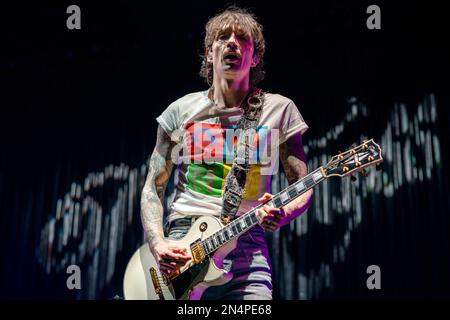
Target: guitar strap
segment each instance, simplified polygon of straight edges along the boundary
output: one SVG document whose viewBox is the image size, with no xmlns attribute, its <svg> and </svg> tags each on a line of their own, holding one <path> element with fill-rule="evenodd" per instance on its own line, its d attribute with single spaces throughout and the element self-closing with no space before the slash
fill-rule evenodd
<svg viewBox="0 0 450 320">
<path fill-rule="evenodd" d="M 221 214 L 221 219 L 223 223 L 227 224 L 234 219 L 242 200 L 245 190 L 245 185 L 248 172 L 250 168 L 250 156 L 249 152 L 250 144 L 254 144 L 254 138 L 261 114 L 262 108 L 264 101 L 264 93 L 259 89 L 255 89 L 245 102 L 243 106 L 244 112 L 237 124 L 238 141 L 234 148 L 234 159 L 233 164 L 227 176 L 223 193 L 223 202 Z"/>
</svg>

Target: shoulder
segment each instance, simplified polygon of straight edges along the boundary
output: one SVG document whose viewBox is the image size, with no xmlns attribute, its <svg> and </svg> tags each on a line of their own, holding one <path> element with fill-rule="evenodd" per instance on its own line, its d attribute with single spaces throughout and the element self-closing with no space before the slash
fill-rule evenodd
<svg viewBox="0 0 450 320">
<path fill-rule="evenodd" d="M 286 104 L 294 102 L 292 100 L 292 99 L 277 93 L 266 92 L 265 94 L 265 98 L 267 102 L 268 101 L 281 104 Z"/>
<path fill-rule="evenodd" d="M 276 128 L 280 130 L 280 143 L 285 141 L 290 137 L 297 132 L 303 133 L 308 129 L 308 125 L 305 122 L 301 114 L 299 109 L 293 101 L 293 100 L 280 94 L 272 93 L 265 93 L 265 101 L 262 114 L 262 120 L 269 124 L 272 128 Z"/>
<path fill-rule="evenodd" d="M 297 112 L 299 111 L 293 100 L 287 97 L 280 94 L 274 93 L 266 92 L 264 96 L 264 101 L 263 112 L 268 114 L 281 116 L 286 113 Z"/>
<path fill-rule="evenodd" d="M 208 99 L 206 91 L 200 91 L 187 94 L 169 104 L 169 105 L 160 115 L 157 119 L 158 123 L 163 127 L 166 132 L 170 134 L 173 130 L 177 129 L 182 128 L 184 123 L 189 119 L 190 115 L 195 114 L 202 110 L 207 104 Z"/>
<path fill-rule="evenodd" d="M 170 115 L 174 117 L 181 117 L 185 114 L 192 112 L 194 108 L 195 110 L 200 105 L 204 104 L 202 102 L 208 99 L 207 96 L 206 91 L 201 91 L 197 92 L 189 93 L 175 100 L 169 104 L 161 115 L 163 118 Z"/>
<path fill-rule="evenodd" d="M 265 103 L 269 108 L 272 107 L 282 108 L 283 109 L 291 107 L 295 107 L 295 104 L 292 99 L 289 98 L 280 94 L 267 92 L 265 94 Z"/>
</svg>

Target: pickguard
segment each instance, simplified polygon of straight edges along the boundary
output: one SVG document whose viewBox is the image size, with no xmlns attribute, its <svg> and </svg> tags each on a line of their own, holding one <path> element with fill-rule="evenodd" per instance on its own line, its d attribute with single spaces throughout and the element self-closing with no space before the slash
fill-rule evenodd
<svg viewBox="0 0 450 320">
<path fill-rule="evenodd" d="M 174 295 L 176 299 L 189 299 L 189 291 L 198 283 L 202 282 L 208 270 L 208 267 L 210 262 L 209 257 L 202 262 L 191 267 L 171 281 L 173 288 Z"/>
</svg>

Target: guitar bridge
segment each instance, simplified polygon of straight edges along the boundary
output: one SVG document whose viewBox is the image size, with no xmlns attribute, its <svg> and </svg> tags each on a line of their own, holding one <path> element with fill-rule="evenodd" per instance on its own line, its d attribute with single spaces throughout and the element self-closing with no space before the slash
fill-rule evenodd
<svg viewBox="0 0 450 320">
<path fill-rule="evenodd" d="M 200 239 L 191 244 L 191 250 L 194 264 L 198 264 L 202 262 L 206 257 L 206 255 L 201 241 Z"/>
</svg>

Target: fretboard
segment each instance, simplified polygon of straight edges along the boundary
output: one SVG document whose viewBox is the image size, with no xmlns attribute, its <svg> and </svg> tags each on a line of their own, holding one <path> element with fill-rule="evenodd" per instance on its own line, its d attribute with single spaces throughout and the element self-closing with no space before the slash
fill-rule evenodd
<svg viewBox="0 0 450 320">
<path fill-rule="evenodd" d="M 325 179 L 325 178 L 320 167 L 309 174 L 275 195 L 269 200 L 261 204 L 233 220 L 233 221 L 212 235 L 204 239 L 202 243 L 206 254 L 210 254 L 233 239 L 241 235 L 258 223 L 256 216 L 256 210 L 266 204 L 279 208 L 284 206 L 318 184 Z"/>
</svg>

